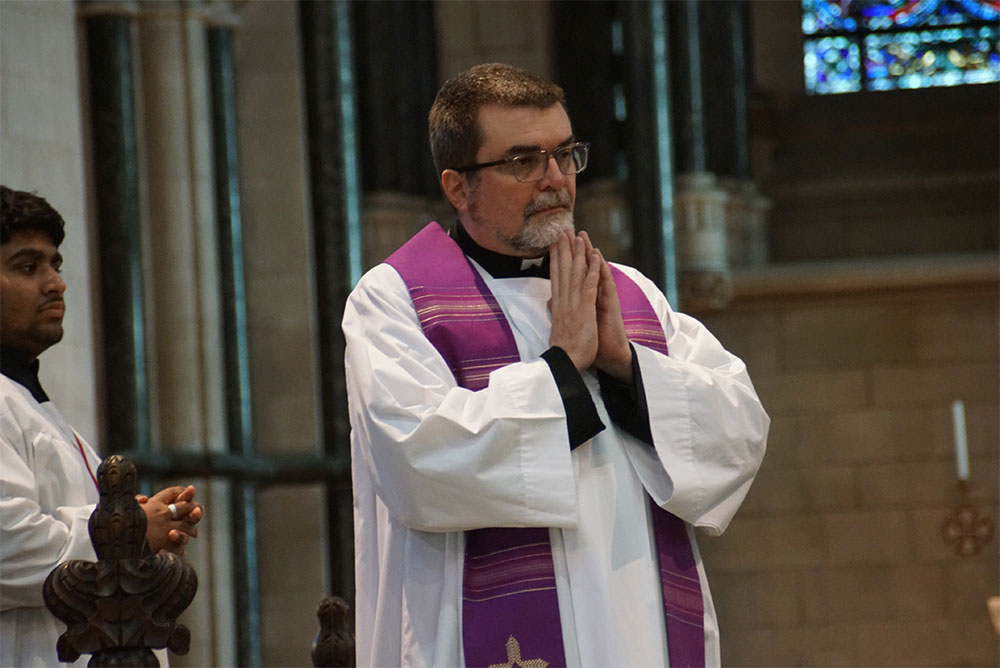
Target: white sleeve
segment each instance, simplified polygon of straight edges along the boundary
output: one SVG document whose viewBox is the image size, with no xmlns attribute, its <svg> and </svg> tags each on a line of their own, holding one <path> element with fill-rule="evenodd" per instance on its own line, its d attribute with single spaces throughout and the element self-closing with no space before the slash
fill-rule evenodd
<svg viewBox="0 0 1000 668">
<path fill-rule="evenodd" d="M 492 373 L 487 387 L 475 392 L 459 387 L 441 355 L 424 336 L 403 281 L 389 265 L 380 265 L 364 276 L 347 302 L 343 324 L 347 347 L 345 356 L 354 467 L 364 466 L 377 495 L 395 518 L 410 528 L 427 531 L 456 531 L 499 526 L 524 527 L 574 527 L 577 520 L 575 484 L 563 403 L 547 363 L 541 359 L 513 364 Z"/>
<path fill-rule="evenodd" d="M 61 470 L 45 470 L 43 482 L 28 463 L 37 452 L 52 452 L 65 445 L 55 442 L 55 436 L 45 432 L 26 432 L 6 413 L 0 417 L 0 611 L 18 607 L 43 605 L 42 586 L 50 571 L 63 561 L 75 559 L 97 560 L 88 532 L 88 521 L 96 504 L 59 506 L 50 513 L 43 512 L 39 504 L 40 485 L 45 484 L 57 489 L 73 484 Z"/>
<path fill-rule="evenodd" d="M 742 360 L 726 351 L 715 337 L 696 319 L 674 311 L 653 283 L 634 270 L 621 267 L 645 292 L 667 332 L 669 357 L 639 345 L 635 346 L 647 402 L 655 452 L 635 439 L 627 438 L 629 455 L 645 486 L 657 503 L 685 521 L 714 535 L 722 533 L 743 501 L 763 458 L 770 421 L 757 396 Z"/>
</svg>

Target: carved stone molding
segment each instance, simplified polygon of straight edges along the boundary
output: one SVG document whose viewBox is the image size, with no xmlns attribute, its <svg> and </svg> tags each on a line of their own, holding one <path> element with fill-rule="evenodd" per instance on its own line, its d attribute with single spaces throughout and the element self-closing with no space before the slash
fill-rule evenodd
<svg viewBox="0 0 1000 668">
<path fill-rule="evenodd" d="M 699 312 L 724 309 L 729 304 L 733 296 L 733 281 L 731 275 L 727 272 L 681 270 L 680 275 L 680 301 L 684 311 Z"/>
<path fill-rule="evenodd" d="M 728 268 L 727 209 L 729 194 L 718 183 L 714 175 L 707 173 L 691 173 L 677 176 L 675 180 L 674 197 L 674 208 L 678 263 L 680 270 L 725 272 Z"/>
<path fill-rule="evenodd" d="M 768 263 L 768 216 L 772 205 L 769 199 L 760 194 L 755 183 L 730 179 L 722 179 L 721 184 L 728 194 L 726 209 L 726 222 L 728 263 L 731 268 L 759 267 Z"/>
<path fill-rule="evenodd" d="M 678 175 L 674 183 L 674 215 L 677 261 L 679 269 L 679 295 L 682 309 L 689 310 L 721 309 L 727 305 L 732 295 L 732 282 L 729 273 L 729 255 L 728 224 L 730 195 L 718 182 L 713 174 L 701 172 Z"/>
</svg>

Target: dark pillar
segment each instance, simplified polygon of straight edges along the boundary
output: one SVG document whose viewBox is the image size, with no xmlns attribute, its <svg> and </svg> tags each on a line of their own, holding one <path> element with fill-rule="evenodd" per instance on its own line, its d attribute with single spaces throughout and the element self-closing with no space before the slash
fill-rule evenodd
<svg viewBox="0 0 1000 668">
<path fill-rule="evenodd" d="M 246 457 L 254 456 L 254 438 L 252 426 L 244 267 L 236 127 L 236 101 L 233 59 L 233 30 L 228 27 L 209 27 L 207 31 L 208 61 L 210 84 L 215 198 L 221 291 L 228 447 L 230 453 Z M 254 484 L 235 479 L 230 489 L 234 548 L 242 557 L 234 560 L 237 624 L 237 655 L 240 666 L 260 666 L 262 661 L 256 529 L 256 497 Z"/>
<path fill-rule="evenodd" d="M 312 223 L 315 254 L 317 321 L 319 333 L 322 433 L 324 452 L 328 457 L 349 459 L 349 426 L 344 368 L 344 339 L 341 327 L 344 304 L 351 288 L 361 275 L 360 192 L 355 124 L 356 105 L 350 5 L 340 2 L 311 2 L 307 0 L 299 3 L 307 115 Z M 353 600 L 353 529 L 351 490 L 328 488 L 329 543 L 331 556 L 330 593 Z M 383 160 L 391 160 L 390 156 L 378 156 Z"/>
<path fill-rule="evenodd" d="M 148 452 L 150 448 L 150 423 L 146 366 L 138 164 L 131 54 L 130 17 L 120 14 L 94 14 L 85 18 L 89 70 L 88 74 L 99 250 L 101 334 L 103 358 L 103 404 L 108 416 L 108 432 L 102 451 L 111 453 L 135 450 Z"/>
<path fill-rule="evenodd" d="M 670 69 L 667 45 L 667 3 L 661 0 L 620 4 L 625 47 L 626 149 L 628 164 L 628 186 L 632 212 L 634 257 L 637 267 L 661 287 L 672 304 L 677 304 L 677 277 L 674 242 L 672 179 L 673 175 L 671 130 Z"/>
<path fill-rule="evenodd" d="M 752 177 L 750 145 L 749 116 L 751 77 L 751 58 L 748 16 L 748 4 L 741 2 L 725 2 L 727 21 L 731 37 L 732 79 L 731 93 L 732 97 L 732 123 L 734 176 L 741 181 L 749 181 Z"/>
<path fill-rule="evenodd" d="M 428 143 L 427 117 L 437 90 L 437 70 L 433 20 L 433 3 L 426 1 L 377 0 L 352 4 L 352 30 L 356 54 L 358 125 L 363 192 L 390 191 L 437 198 L 440 194 Z"/>
<path fill-rule="evenodd" d="M 703 85 L 703 61 L 701 31 L 702 2 L 698 0 L 681 0 L 668 3 L 671 23 L 670 38 L 671 73 L 674 79 L 673 98 L 675 102 L 674 129 L 676 140 L 675 155 L 677 172 L 681 174 L 707 172 L 707 158 L 705 104 L 705 93 Z"/>
<path fill-rule="evenodd" d="M 707 159 L 707 171 L 722 177 L 728 177 L 744 183 L 750 179 L 750 162 L 748 116 L 749 96 L 749 42 L 747 38 L 747 4 L 743 2 L 708 2 L 700 4 L 701 20 L 700 37 L 706 48 L 702 50 L 705 132 Z"/>
<path fill-rule="evenodd" d="M 621 54 L 623 47 L 618 9 L 614 3 L 588 0 L 566 0 L 553 3 L 556 62 L 556 82 L 564 89 L 574 132 L 579 139 L 590 142 L 592 154 L 587 170 L 577 180 L 582 184 L 590 180 L 618 177 L 618 164 L 624 141 L 624 110 L 619 103 L 623 93 L 621 83 Z"/>
</svg>

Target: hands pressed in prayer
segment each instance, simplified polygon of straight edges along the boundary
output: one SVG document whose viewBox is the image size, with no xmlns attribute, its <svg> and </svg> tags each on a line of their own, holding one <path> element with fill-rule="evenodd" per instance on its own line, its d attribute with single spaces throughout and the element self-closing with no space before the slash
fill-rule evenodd
<svg viewBox="0 0 1000 668">
<path fill-rule="evenodd" d="M 201 503 L 194 501 L 195 490 L 193 486 L 172 486 L 162 490 L 151 497 L 137 494 L 136 498 L 147 516 L 147 540 L 153 554 L 163 549 L 184 557 L 187 542 L 192 538 L 196 538 L 200 534 L 196 526 L 204 514 L 204 509 Z"/>
<path fill-rule="evenodd" d="M 595 249 L 600 261 L 600 279 L 597 298 L 598 350 L 594 365 L 600 370 L 619 381 L 628 383 L 632 383 L 632 350 L 627 337 L 616 285 L 608 263 L 599 249 Z M 579 236 L 583 238 L 588 251 L 592 248 L 587 232 L 581 232 Z"/>
<path fill-rule="evenodd" d="M 598 351 L 598 332 L 596 312 L 596 305 L 600 273 L 599 255 L 594 250 L 589 258 L 584 240 L 579 236 L 571 237 L 565 233 L 561 233 L 557 242 L 550 246 L 550 274 L 552 297 L 548 304 L 552 319 L 550 345 L 559 347 L 568 355 L 576 368 L 582 372 L 593 364 Z"/>
<path fill-rule="evenodd" d="M 624 383 L 631 380 L 632 368 L 631 350 L 626 335 L 616 288 L 610 269 L 599 250 L 594 249 L 586 231 L 572 237 L 562 233 L 558 242 L 550 246 L 550 277 L 552 285 L 552 298 L 549 303 L 552 322 L 549 345 L 561 347 L 581 372 L 592 365 Z"/>
</svg>

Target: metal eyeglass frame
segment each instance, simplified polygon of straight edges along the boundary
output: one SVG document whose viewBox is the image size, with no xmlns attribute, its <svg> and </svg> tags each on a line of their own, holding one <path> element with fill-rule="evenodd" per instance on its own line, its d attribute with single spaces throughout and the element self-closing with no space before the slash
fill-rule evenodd
<svg viewBox="0 0 1000 668">
<path fill-rule="evenodd" d="M 555 158 L 557 167 L 566 176 L 578 174 L 586 169 L 588 163 L 590 143 L 586 142 L 575 142 L 557 148 L 551 151 L 540 149 L 536 151 L 525 151 L 513 156 L 509 156 L 503 159 L 454 168 L 455 171 L 462 173 L 481 170 L 485 168 L 507 164 L 511 165 L 512 172 L 515 178 L 522 183 L 542 180 L 547 173 L 549 162 L 548 158 Z M 546 158 L 543 163 L 544 167 L 537 178 L 522 178 L 518 172 L 519 161 L 528 158 L 534 158 L 538 156 Z M 583 148 L 583 164 L 574 171 L 567 173 L 560 164 L 558 156 L 567 154 L 572 156 L 574 152 Z M 570 164 L 575 167 L 576 159 Z"/>
</svg>

